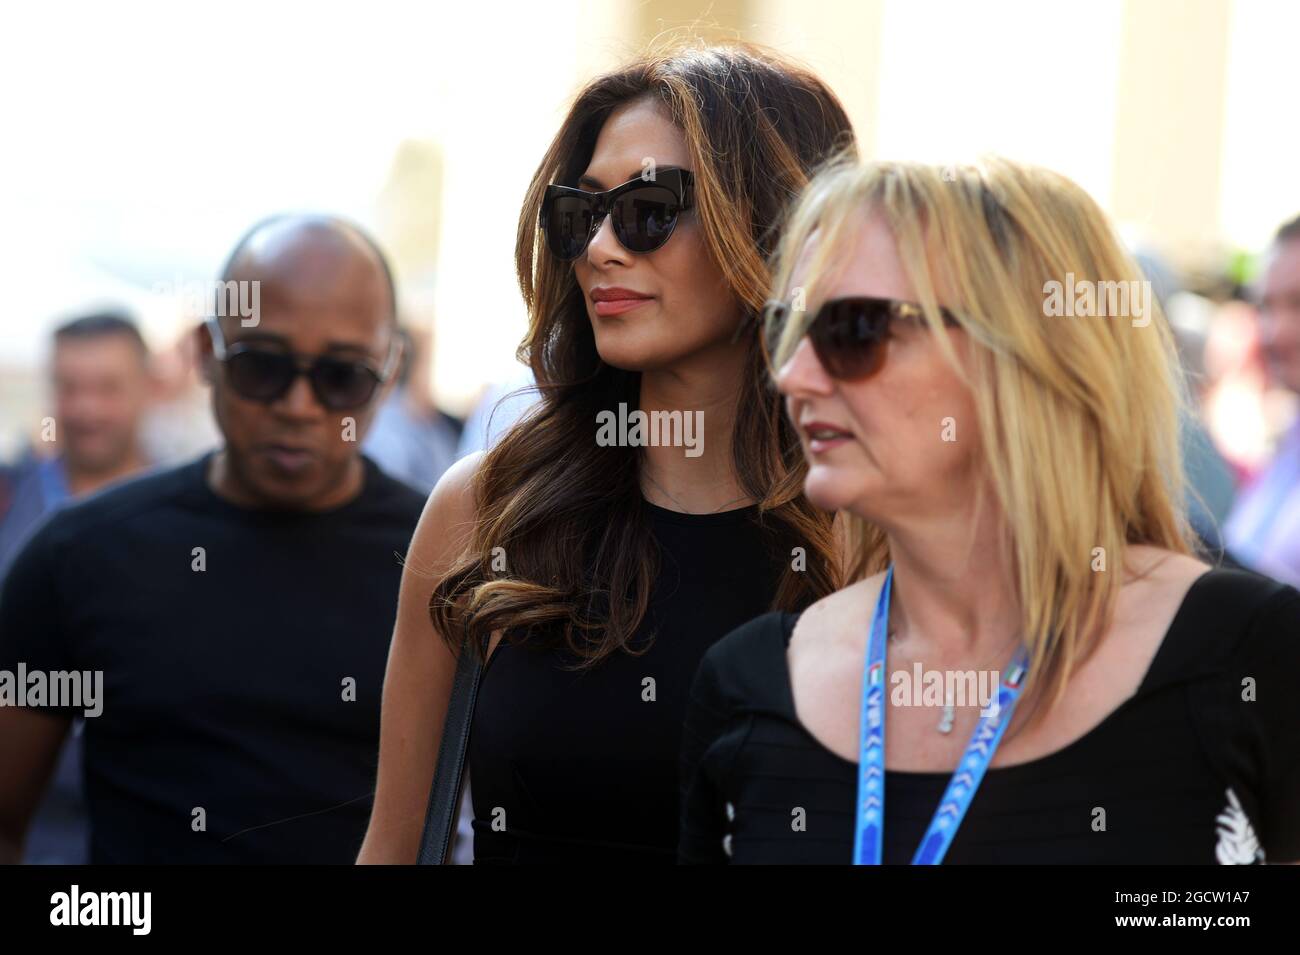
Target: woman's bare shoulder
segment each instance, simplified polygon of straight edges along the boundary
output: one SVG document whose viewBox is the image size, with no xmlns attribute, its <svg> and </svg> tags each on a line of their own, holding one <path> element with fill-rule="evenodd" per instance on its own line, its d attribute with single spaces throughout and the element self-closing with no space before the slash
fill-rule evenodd
<svg viewBox="0 0 1300 955">
<path fill-rule="evenodd" d="M 1157 645 L 1195 582 L 1211 570 L 1210 566 L 1194 556 L 1147 545 L 1131 545 L 1126 555 L 1124 581 L 1120 588 L 1114 630 L 1146 632 Z"/>
<path fill-rule="evenodd" d="M 1136 577 L 1147 577 L 1160 586 L 1179 586 L 1192 583 L 1200 576 L 1211 569 L 1209 564 L 1194 556 L 1151 545 L 1129 545 L 1126 563 L 1130 572 Z"/>
<path fill-rule="evenodd" d="M 791 635 L 790 650 L 792 659 L 798 654 L 811 647 L 825 648 L 829 643 L 861 636 L 860 631 L 873 611 L 882 586 L 885 574 L 881 572 L 853 583 L 822 598 L 810 605 L 800 616 Z"/>
<path fill-rule="evenodd" d="M 474 524 L 477 518 L 477 505 L 474 493 L 474 484 L 484 453 L 479 451 L 460 459 L 444 472 L 428 498 L 414 533 L 407 564 L 414 562 L 426 566 L 427 574 L 436 575 L 442 567 L 459 555 L 471 538 Z"/>
</svg>

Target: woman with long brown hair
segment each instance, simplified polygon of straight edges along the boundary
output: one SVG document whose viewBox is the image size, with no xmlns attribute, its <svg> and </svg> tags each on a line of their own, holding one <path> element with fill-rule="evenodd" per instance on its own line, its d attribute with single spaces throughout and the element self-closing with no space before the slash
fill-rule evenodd
<svg viewBox="0 0 1300 955">
<path fill-rule="evenodd" d="M 531 324 L 519 355 L 533 370 L 541 400 L 492 450 L 454 466 L 432 494 L 411 545 L 386 679 L 377 794 L 361 861 L 414 861 L 457 654 L 488 652 L 468 747 L 477 862 L 674 861 L 678 819 L 677 756 L 690 683 L 703 652 L 726 631 L 765 609 L 800 609 L 839 585 L 830 518 L 803 498 L 800 444 L 764 376 L 757 321 L 770 279 L 767 265 L 786 205 L 824 160 L 853 143 L 850 123 L 834 95 L 813 75 L 763 49 L 737 45 L 679 48 L 643 57 L 582 89 L 531 181 L 518 228 L 517 269 Z"/>
</svg>

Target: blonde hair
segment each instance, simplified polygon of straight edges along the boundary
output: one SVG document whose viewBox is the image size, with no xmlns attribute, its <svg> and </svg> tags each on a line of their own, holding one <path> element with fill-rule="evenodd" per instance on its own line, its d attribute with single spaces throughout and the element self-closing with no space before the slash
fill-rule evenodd
<svg viewBox="0 0 1300 955">
<path fill-rule="evenodd" d="M 775 289 L 786 296 L 796 263 L 814 230 L 818 234 L 801 288 L 808 307 L 778 328 L 769 327 L 776 368 L 788 361 L 814 314 L 819 291 L 845 256 L 868 213 L 882 216 L 894 235 L 902 263 L 940 348 L 971 388 L 979 425 L 978 459 L 1000 508 L 1030 662 L 1028 684 L 1055 703 L 1075 667 L 1086 660 L 1113 619 L 1121 578 L 1093 570 L 1099 553 L 1107 568 L 1124 569 L 1127 545 L 1146 544 L 1185 554 L 1190 552 L 1179 441 L 1183 388 L 1172 335 L 1152 295 L 1148 323 L 1139 327 L 1127 318 L 1050 316 L 1046 305 L 1049 282 L 1129 282 L 1143 279 L 1095 202 L 1078 185 L 1053 172 L 996 158 L 960 168 L 893 162 L 832 164 L 809 184 L 791 215 L 773 264 Z M 886 568 L 891 559 L 882 529 L 852 514 L 844 516 L 856 561 L 848 579 L 856 581 Z M 969 374 L 960 364 L 938 309 L 940 303 L 951 311 L 973 344 Z"/>
</svg>

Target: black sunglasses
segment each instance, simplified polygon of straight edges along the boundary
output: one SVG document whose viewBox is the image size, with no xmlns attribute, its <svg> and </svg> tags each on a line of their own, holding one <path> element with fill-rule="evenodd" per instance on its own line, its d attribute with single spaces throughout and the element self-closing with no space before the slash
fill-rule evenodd
<svg viewBox="0 0 1300 955">
<path fill-rule="evenodd" d="M 212 340 L 214 358 L 222 363 L 232 389 L 243 398 L 269 404 L 286 395 L 300 374 L 306 376 L 319 403 L 330 411 L 354 410 L 367 404 L 373 397 L 378 387 L 389 379 L 395 370 L 401 351 L 400 336 L 395 334 L 382 370 L 377 371 L 365 362 L 325 356 L 310 357 L 243 343 L 226 344 L 217 319 L 209 318 L 206 323 Z"/>
<path fill-rule="evenodd" d="M 919 325 L 924 323 L 924 312 L 919 304 L 894 299 L 858 296 L 835 299 L 824 303 L 809 324 L 806 331 L 818 360 L 832 378 L 844 381 L 859 381 L 877 373 L 883 364 L 886 350 L 883 346 L 888 338 L 891 323 L 905 321 Z M 764 356 L 771 372 L 775 374 L 774 353 L 785 323 L 792 311 L 790 303 L 771 301 L 766 306 L 766 321 L 762 336 Z M 955 314 L 940 306 L 939 312 L 947 326 L 959 326 Z"/>
<path fill-rule="evenodd" d="M 693 175 L 687 170 L 672 168 L 658 171 L 653 179 L 636 178 L 605 192 L 596 193 L 557 184 L 548 185 L 543 198 L 540 221 L 550 251 L 559 259 L 566 261 L 577 258 L 586 248 L 607 216 L 611 217 L 614 234 L 623 247 L 636 254 L 649 253 L 663 246 L 674 231 L 681 213 L 693 207 Z"/>
</svg>

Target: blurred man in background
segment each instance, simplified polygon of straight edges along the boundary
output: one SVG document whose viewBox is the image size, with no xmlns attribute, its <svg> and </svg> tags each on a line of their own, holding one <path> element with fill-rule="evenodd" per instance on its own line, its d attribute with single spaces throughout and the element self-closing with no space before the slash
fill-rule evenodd
<svg viewBox="0 0 1300 955">
<path fill-rule="evenodd" d="M 42 431 L 42 438 L 53 443 L 57 454 L 45 457 L 34 455 L 14 478 L 12 496 L 7 510 L 0 517 L 0 578 L 20 547 L 43 517 L 73 498 L 88 494 L 142 470 L 148 463 L 140 447 L 140 427 L 150 396 L 149 351 L 135 323 L 123 313 L 105 312 L 80 317 L 55 329 L 51 367 L 54 413 Z"/>
<path fill-rule="evenodd" d="M 1242 491 L 1225 529 L 1228 547 L 1236 559 L 1255 570 L 1300 587 L 1300 416 L 1283 437 L 1270 464 Z M 1260 340 L 1273 381 L 1293 394 L 1300 395 L 1300 215 L 1280 228 L 1268 255 L 1260 284 L 1258 312 Z"/>
<path fill-rule="evenodd" d="M 400 357 L 392 277 L 376 243 L 354 226 L 333 218 L 292 216 L 262 222 L 238 243 L 221 277 L 225 283 L 259 283 L 259 315 L 210 318 L 197 335 L 223 445 L 190 463 L 127 483 L 54 514 L 18 555 L 0 593 L 0 671 L 100 674 L 100 715 L 86 714 L 84 741 L 92 862 L 351 863 L 367 828 L 377 756 L 381 689 L 404 554 L 425 498 L 386 475 L 358 449 Z M 65 699 L 0 709 L 0 862 L 18 857 L 30 819 L 76 707 Z"/>
<path fill-rule="evenodd" d="M 57 452 L 51 456 L 34 455 L 12 473 L 8 502 L 0 502 L 0 581 L 23 543 L 47 516 L 71 501 L 138 473 L 149 463 L 141 449 L 140 431 L 151 388 L 148 349 L 134 321 L 122 312 L 101 312 L 80 317 L 55 329 L 50 373 L 54 412 L 42 430 Z M 88 834 L 81 767 L 81 720 L 76 720 L 58 759 L 50 787 L 31 825 L 24 861 L 39 864 L 80 864 L 86 862 Z"/>
<path fill-rule="evenodd" d="M 431 329 L 403 329 L 404 357 L 397 375 L 397 383 L 385 402 L 379 408 L 362 450 L 386 471 L 428 496 L 444 472 L 457 458 L 457 448 L 465 422 L 439 408 L 434 401 L 432 383 L 433 338 Z"/>
</svg>

